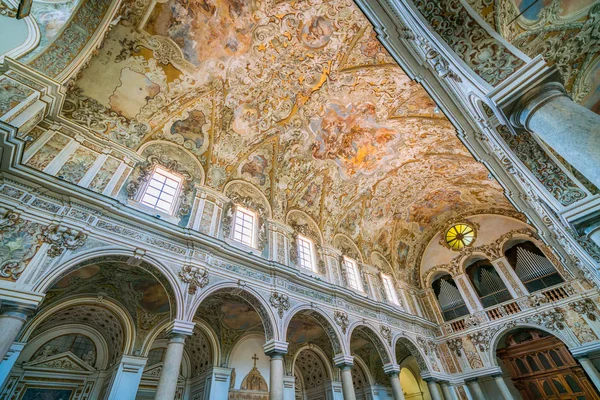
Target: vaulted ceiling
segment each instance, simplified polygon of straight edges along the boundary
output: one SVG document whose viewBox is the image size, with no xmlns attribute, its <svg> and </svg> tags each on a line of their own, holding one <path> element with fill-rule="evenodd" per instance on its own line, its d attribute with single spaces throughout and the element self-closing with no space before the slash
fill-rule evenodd
<svg viewBox="0 0 600 400">
<path fill-rule="evenodd" d="M 410 80 L 382 47 L 365 17 L 351 0 L 317 1 L 169 0 L 163 3 L 130 2 L 123 19 L 110 31 L 101 48 L 72 84 L 67 101 L 81 106 L 82 110 L 65 110 L 65 115 L 119 146 L 138 151 L 146 142 L 158 140 L 174 142 L 189 150 L 200 162 L 206 175 L 206 185 L 220 191 L 232 179 L 248 180 L 262 191 L 271 204 L 274 218 L 283 221 L 291 209 L 302 209 L 314 219 L 329 243 L 338 232 L 353 238 L 367 259 L 376 250 L 401 271 L 409 262 L 411 249 L 424 240 L 428 231 L 453 216 L 494 209 L 512 209 L 498 184 L 488 176 L 486 168 L 475 160 L 457 138 L 455 130 L 420 85 Z"/>
</svg>

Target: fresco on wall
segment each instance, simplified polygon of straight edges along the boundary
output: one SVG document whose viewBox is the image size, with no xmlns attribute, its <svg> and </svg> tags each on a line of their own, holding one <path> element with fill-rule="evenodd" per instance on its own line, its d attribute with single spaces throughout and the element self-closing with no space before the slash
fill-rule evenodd
<svg viewBox="0 0 600 400">
<path fill-rule="evenodd" d="M 93 293 L 104 292 L 114 298 L 119 299 L 136 316 L 138 307 L 149 313 L 165 313 L 169 311 L 169 297 L 163 285 L 147 272 L 140 268 L 132 267 L 126 264 L 112 262 L 87 265 L 72 272 L 53 285 L 47 297 L 51 298 L 62 293 L 76 294 L 81 293 Z"/>
</svg>

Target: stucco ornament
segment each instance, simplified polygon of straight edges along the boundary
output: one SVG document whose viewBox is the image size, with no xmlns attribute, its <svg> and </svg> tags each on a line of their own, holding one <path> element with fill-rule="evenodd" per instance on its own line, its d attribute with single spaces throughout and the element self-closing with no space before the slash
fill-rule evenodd
<svg viewBox="0 0 600 400">
<path fill-rule="evenodd" d="M 463 348 L 463 343 L 461 338 L 455 338 L 457 339 L 452 339 L 447 341 L 448 348 L 456 353 L 457 356 L 461 357 Z"/>
<path fill-rule="evenodd" d="M 392 341 L 392 332 L 390 327 L 385 325 L 381 325 L 380 330 L 381 333 L 383 337 L 388 343 L 391 347 Z"/>
<path fill-rule="evenodd" d="M 82 246 L 87 238 L 87 235 L 82 232 L 78 232 L 69 228 L 62 227 L 56 224 L 52 224 L 47 227 L 42 228 L 39 238 L 42 242 L 50 244 L 50 247 L 47 252 L 49 257 L 54 258 L 63 254 L 65 250 L 74 250 Z"/>
<path fill-rule="evenodd" d="M 184 265 L 180 271 L 179 274 L 183 282 L 188 284 L 188 292 L 190 295 L 194 295 L 198 288 L 203 288 L 209 283 L 208 272 L 206 269 L 204 269 L 190 265 Z"/>
<path fill-rule="evenodd" d="M 596 315 L 597 309 L 596 304 L 590 299 L 583 299 L 570 304 L 569 303 L 570 308 L 574 310 L 577 313 L 581 315 L 585 315 L 589 320 L 594 321 L 597 319 Z"/>
<path fill-rule="evenodd" d="M 340 311 L 335 311 L 334 316 L 334 320 L 337 325 L 341 328 L 343 334 L 346 334 L 349 323 L 349 321 L 348 314 L 344 312 Z"/>
<path fill-rule="evenodd" d="M 469 334 L 468 337 L 475 346 L 482 352 L 487 351 L 489 347 L 491 339 L 491 333 L 489 329 L 486 329 Z"/>
<path fill-rule="evenodd" d="M 41 241 L 36 237 L 41 232 L 42 226 L 38 224 L 22 219 L 18 213 L 13 212 L 9 212 L 2 218 L 0 218 L 0 278 L 12 280 L 17 280 L 31 259 L 36 253 Z"/>
<path fill-rule="evenodd" d="M 278 292 L 272 292 L 270 299 L 270 304 L 278 310 L 278 314 L 280 318 L 283 318 L 284 313 L 290 308 L 289 296 Z"/>
</svg>

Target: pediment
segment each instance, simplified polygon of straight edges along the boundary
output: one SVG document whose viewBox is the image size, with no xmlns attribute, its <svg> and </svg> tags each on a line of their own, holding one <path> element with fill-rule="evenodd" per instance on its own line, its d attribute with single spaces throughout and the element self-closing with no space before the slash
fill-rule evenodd
<svg viewBox="0 0 600 400">
<path fill-rule="evenodd" d="M 162 372 L 163 364 L 164 363 L 160 362 L 146 367 L 144 370 L 143 375 L 146 377 L 160 378 L 161 372 Z M 185 376 L 184 378 L 181 374 L 178 376 L 178 380 L 185 380 Z"/>
<path fill-rule="evenodd" d="M 95 372 L 94 368 L 74 354 L 68 351 L 68 352 L 61 353 L 54 355 L 45 357 L 43 356 L 29 362 L 24 365 L 25 368 L 33 368 L 56 369 L 87 372 Z"/>
</svg>

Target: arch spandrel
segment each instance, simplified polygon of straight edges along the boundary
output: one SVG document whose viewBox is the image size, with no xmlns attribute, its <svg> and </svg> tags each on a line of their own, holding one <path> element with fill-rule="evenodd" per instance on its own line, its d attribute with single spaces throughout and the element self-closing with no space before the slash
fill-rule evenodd
<svg viewBox="0 0 600 400">
<path fill-rule="evenodd" d="M 427 363 L 426 358 L 418 346 L 414 343 L 412 339 L 402 334 L 397 334 L 392 340 L 392 348 L 396 357 L 396 363 L 399 364 L 403 361 L 398 359 L 399 351 L 399 346 L 404 349 L 404 354 L 409 353 L 405 356 L 413 356 L 415 359 L 421 371 L 429 371 L 430 369 Z"/>
</svg>

